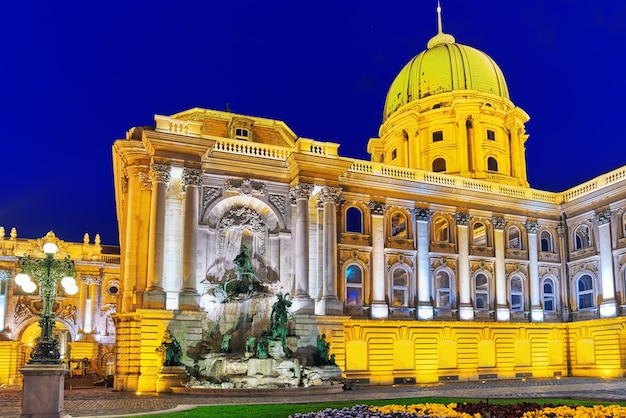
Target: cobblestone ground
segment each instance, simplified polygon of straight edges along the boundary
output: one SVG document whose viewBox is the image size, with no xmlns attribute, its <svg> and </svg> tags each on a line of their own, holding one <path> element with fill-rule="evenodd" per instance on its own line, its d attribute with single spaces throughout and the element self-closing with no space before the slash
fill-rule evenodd
<svg viewBox="0 0 626 418">
<path fill-rule="evenodd" d="M 385 399 L 399 399 L 413 397 L 426 397 L 439 396 L 455 398 L 465 397 L 486 399 L 505 398 L 530 400 L 536 398 L 566 398 L 615 402 L 619 401 L 626 402 L 626 379 L 566 378 L 559 379 L 536 379 L 501 381 L 469 382 L 453 382 L 431 385 L 365 386 L 358 386 L 351 390 L 346 390 L 341 393 L 324 395 L 323 399 L 318 395 L 313 398 L 308 396 L 270 397 L 235 397 L 158 394 L 139 394 L 124 392 L 115 392 L 109 388 L 79 389 L 65 390 L 65 411 L 73 417 L 122 417 L 138 414 L 169 410 L 181 406 L 238 404 L 247 403 L 253 404 L 268 403 L 301 403 L 327 401 Z M 19 417 L 21 410 L 21 389 L 1 388 L 0 393 L 0 416 L 8 418 Z"/>
</svg>

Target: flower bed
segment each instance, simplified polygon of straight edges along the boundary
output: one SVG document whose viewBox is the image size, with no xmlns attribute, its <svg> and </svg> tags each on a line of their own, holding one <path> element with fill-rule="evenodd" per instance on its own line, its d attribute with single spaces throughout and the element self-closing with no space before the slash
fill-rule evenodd
<svg viewBox="0 0 626 418">
<path fill-rule="evenodd" d="M 524 402 L 515 404 L 503 405 L 488 404 L 483 402 L 475 403 L 451 403 L 447 405 L 431 403 L 406 405 L 388 405 L 379 407 L 363 405 L 357 405 L 349 408 L 335 409 L 326 409 L 322 411 L 302 414 L 295 414 L 291 418 L 353 418 L 357 417 L 380 418 L 433 418 L 437 417 L 456 418 L 483 418 L 487 417 L 510 418 L 604 418 L 610 417 L 615 418 L 626 418 L 626 408 L 618 405 L 597 405 L 592 407 L 576 406 L 539 405 L 533 402 Z"/>
</svg>

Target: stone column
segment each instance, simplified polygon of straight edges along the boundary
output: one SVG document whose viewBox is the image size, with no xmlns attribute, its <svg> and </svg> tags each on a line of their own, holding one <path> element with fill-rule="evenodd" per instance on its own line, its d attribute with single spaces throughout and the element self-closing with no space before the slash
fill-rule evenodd
<svg viewBox="0 0 626 418">
<path fill-rule="evenodd" d="M 166 294 L 163 288 L 163 264 L 165 237 L 165 217 L 166 191 L 170 176 L 170 166 L 163 164 L 153 163 L 151 166 L 152 192 L 151 197 L 148 257 L 148 286 L 144 295 L 144 308 L 151 309 L 164 309 L 166 305 Z"/>
<path fill-rule="evenodd" d="M 531 311 L 531 320 L 534 322 L 543 322 L 544 316 L 540 298 L 540 289 L 538 263 L 538 248 L 537 233 L 540 225 L 537 222 L 529 221 L 526 224 L 526 229 L 528 234 L 529 274 L 530 295 Z"/>
<path fill-rule="evenodd" d="M 313 189 L 313 184 L 299 183 L 291 188 L 290 194 L 296 202 L 295 239 L 295 293 L 292 306 L 294 312 L 302 314 L 314 314 L 314 300 L 310 297 L 309 288 L 309 198 Z"/>
<path fill-rule="evenodd" d="M 459 287 L 459 320 L 472 320 L 474 317 L 474 311 L 471 302 L 470 268 L 469 263 L 469 213 L 456 212 L 455 216 L 457 227 L 458 253 L 458 264 L 457 271 Z"/>
<path fill-rule="evenodd" d="M 125 227 L 121 239 L 123 243 L 122 266 L 122 290 L 120 311 L 125 312 L 130 312 L 134 310 L 135 290 L 137 262 L 137 236 L 136 232 L 139 224 L 138 219 L 139 216 L 137 207 L 140 197 L 140 176 L 145 173 L 143 168 L 138 166 L 127 166 L 127 176 L 125 179 L 125 183 L 127 190 L 125 206 Z"/>
<path fill-rule="evenodd" d="M 324 315 L 339 315 L 343 314 L 343 305 L 337 295 L 337 217 L 336 213 L 337 207 L 340 201 L 341 189 L 332 187 L 324 187 L 318 194 L 318 201 L 322 204 L 323 212 L 323 234 L 322 257 L 323 272 L 322 275 L 322 297 L 318 304 L 316 311 Z"/>
<path fill-rule="evenodd" d="M 79 302 L 76 319 L 77 324 L 79 333 L 83 334 L 87 333 L 85 330 L 87 319 L 88 314 L 87 305 L 87 295 L 89 290 L 88 283 L 91 277 L 84 275 L 80 275 L 77 281 L 77 285 L 79 289 Z"/>
<path fill-rule="evenodd" d="M 569 277 L 567 263 L 569 250 L 568 249 L 567 230 L 567 226 L 565 222 L 561 222 L 557 227 L 558 241 L 559 258 L 561 261 L 561 265 L 559 271 L 561 282 L 558 293 L 559 297 L 559 302 L 557 306 L 560 306 L 561 314 L 561 319 L 563 322 L 567 322 L 571 321 L 570 289 L 569 282 Z"/>
<path fill-rule="evenodd" d="M 389 312 L 385 296 L 385 262 L 384 245 L 385 241 L 384 218 L 386 207 L 385 203 L 373 201 L 369 203 L 369 207 L 371 214 L 371 234 L 372 244 L 371 267 L 372 298 L 371 303 L 371 315 L 372 319 L 388 318 Z"/>
<path fill-rule="evenodd" d="M 198 310 L 199 306 L 198 301 L 199 295 L 197 291 L 197 251 L 199 210 L 200 188 L 202 184 L 202 170 L 193 168 L 184 168 L 181 177 L 181 181 L 185 194 L 185 200 L 183 224 L 182 273 L 182 287 L 179 296 L 179 309 L 184 310 Z"/>
<path fill-rule="evenodd" d="M 610 228 L 610 210 L 604 210 L 595 214 L 594 218 L 597 222 L 599 231 L 598 248 L 600 255 L 600 272 L 602 287 L 602 301 L 600 304 L 600 317 L 605 318 L 615 317 L 617 314 L 617 309 L 615 297 L 615 288 L 613 268 L 611 243 Z"/>
<path fill-rule="evenodd" d="M 499 321 L 510 321 L 510 310 L 507 304 L 506 272 L 505 261 L 505 244 L 504 233 L 505 221 L 503 217 L 495 216 L 491 218 L 494 229 L 495 264 L 496 299 L 496 319 Z"/>
<path fill-rule="evenodd" d="M 432 319 L 434 315 L 434 311 L 431 301 L 430 276 L 430 269 L 429 246 L 430 242 L 429 235 L 430 209 L 416 208 L 414 211 L 417 228 L 416 232 L 417 238 L 417 294 L 418 298 L 417 315 L 417 319 L 427 320 Z"/>
</svg>

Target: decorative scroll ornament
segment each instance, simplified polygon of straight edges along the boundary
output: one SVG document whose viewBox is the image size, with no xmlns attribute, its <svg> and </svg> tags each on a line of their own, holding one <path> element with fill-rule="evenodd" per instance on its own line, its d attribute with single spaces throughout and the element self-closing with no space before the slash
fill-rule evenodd
<svg viewBox="0 0 626 418">
<path fill-rule="evenodd" d="M 206 187 L 203 189 L 202 200 L 202 207 L 206 207 L 216 199 L 222 194 L 222 189 L 218 187 Z"/>
<path fill-rule="evenodd" d="M 506 224 L 504 217 L 497 216 L 493 216 L 495 217 L 492 217 L 492 223 L 495 229 L 498 230 L 503 230 Z"/>
<path fill-rule="evenodd" d="M 283 217 L 285 214 L 285 196 L 281 195 L 271 194 L 270 193 L 269 200 L 278 210 Z"/>
<path fill-rule="evenodd" d="M 202 170 L 200 169 L 188 168 L 184 168 L 182 174 L 181 178 L 181 182 L 184 188 L 187 186 L 202 186 Z"/>
<path fill-rule="evenodd" d="M 384 215 L 386 210 L 386 205 L 384 202 L 380 202 L 370 201 L 368 205 L 372 215 Z"/>
<path fill-rule="evenodd" d="M 414 210 L 413 208 L 415 219 L 418 221 L 423 221 L 428 222 L 430 219 L 431 213 L 429 209 L 427 208 L 415 208 Z"/>
<path fill-rule="evenodd" d="M 261 216 L 253 209 L 246 207 L 237 207 L 228 211 L 220 221 L 218 227 L 219 230 L 227 230 L 233 228 L 244 228 L 249 230 L 255 234 L 264 234 L 266 230 L 266 226 Z"/>
<path fill-rule="evenodd" d="M 150 167 L 150 176 L 153 181 L 165 183 L 169 182 L 171 176 L 170 174 L 171 168 L 169 165 L 154 163 Z"/>
<path fill-rule="evenodd" d="M 231 191 L 238 192 L 243 195 L 248 196 L 254 194 L 261 195 L 265 195 L 266 191 L 265 184 L 260 182 L 247 179 L 229 179 L 225 181 L 225 186 L 226 190 Z"/>
</svg>

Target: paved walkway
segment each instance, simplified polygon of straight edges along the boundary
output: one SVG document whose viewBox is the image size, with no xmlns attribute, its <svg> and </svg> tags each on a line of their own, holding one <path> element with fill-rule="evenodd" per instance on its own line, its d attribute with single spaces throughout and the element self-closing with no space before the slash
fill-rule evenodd
<svg viewBox="0 0 626 418">
<path fill-rule="evenodd" d="M 438 396 L 456 398 L 513 398 L 529 400 L 535 398 L 567 398 L 608 402 L 626 401 L 626 379 L 568 378 L 559 379 L 539 379 L 475 382 L 453 382 L 429 385 L 359 386 L 341 393 L 324 395 L 323 400 L 318 396 L 263 397 L 236 397 L 158 394 L 153 393 L 140 395 L 126 392 L 115 392 L 109 388 L 79 389 L 65 390 L 65 411 L 73 417 L 126 417 L 132 414 L 146 414 L 171 410 L 184 410 L 199 405 L 252 404 L 271 403 L 302 403 L 328 401 L 383 399 L 399 399 L 413 397 L 427 397 Z M 8 418 L 20 417 L 21 409 L 21 390 L 0 388 L 0 416 Z"/>
</svg>

